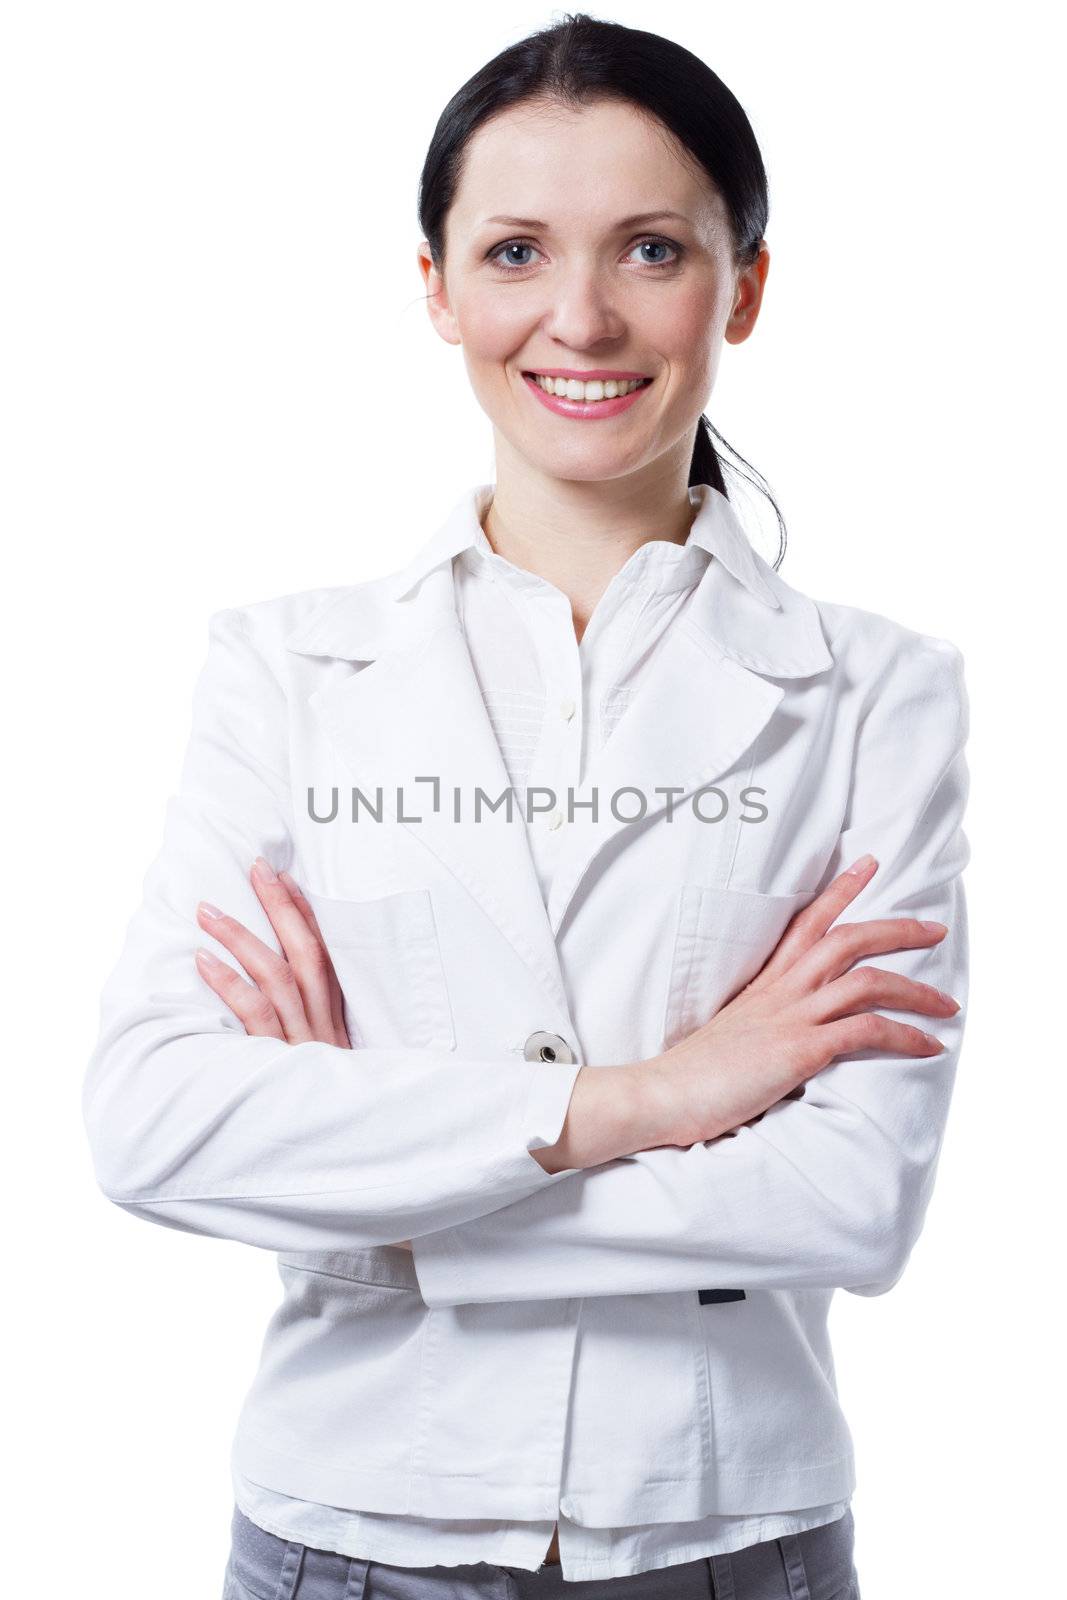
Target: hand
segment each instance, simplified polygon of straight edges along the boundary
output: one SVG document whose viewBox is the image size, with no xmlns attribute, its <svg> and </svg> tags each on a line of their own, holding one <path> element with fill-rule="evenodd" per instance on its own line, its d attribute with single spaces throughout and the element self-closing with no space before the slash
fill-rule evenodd
<svg viewBox="0 0 1067 1600">
<path fill-rule="evenodd" d="M 197 922 L 240 961 L 252 982 L 205 949 L 197 949 L 195 959 L 201 976 L 241 1022 L 249 1035 L 274 1037 L 295 1044 L 312 1040 L 352 1048 L 344 1021 L 342 992 L 312 907 L 289 873 L 275 874 L 263 857 L 258 857 L 251 870 L 251 882 L 283 947 L 280 955 L 238 921 L 203 902 L 197 908 Z"/>
<path fill-rule="evenodd" d="M 652 1071 L 647 1085 L 668 1136 L 660 1142 L 687 1146 L 717 1137 L 761 1115 L 843 1054 L 871 1048 L 911 1056 L 931 1056 L 943 1049 L 939 1040 L 914 1026 L 886 1018 L 873 1008 L 880 1006 L 946 1018 L 960 1010 L 957 1002 L 932 986 L 878 967 L 851 965 L 864 955 L 937 944 L 947 933 L 946 925 L 902 917 L 830 926 L 871 878 L 879 863 L 872 860 L 859 872 L 844 871 L 791 920 L 775 949 L 757 975 L 706 1024 L 643 1066 Z"/>
<path fill-rule="evenodd" d="M 277 1037 L 293 1044 L 313 1040 L 352 1048 L 343 1018 L 343 998 L 329 952 L 311 906 L 288 871 L 275 875 L 261 856 L 251 868 L 251 881 L 285 952 L 280 956 L 238 921 L 201 902 L 197 911 L 198 924 L 237 957 L 254 982 L 249 984 L 239 973 L 204 949 L 197 949 L 196 960 L 201 976 L 244 1025 L 249 1035 Z M 411 1241 L 404 1240 L 399 1247 L 412 1251 Z"/>
</svg>

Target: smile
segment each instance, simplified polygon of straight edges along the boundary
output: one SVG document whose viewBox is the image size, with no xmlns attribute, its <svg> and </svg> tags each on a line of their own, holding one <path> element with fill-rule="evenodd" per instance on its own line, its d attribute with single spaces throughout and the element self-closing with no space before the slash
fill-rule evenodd
<svg viewBox="0 0 1067 1600">
<path fill-rule="evenodd" d="M 539 376 L 531 372 L 523 372 L 522 377 L 525 385 L 544 406 L 559 415 L 580 419 L 614 416 L 631 407 L 653 380 L 649 378 L 612 380 L 599 379 L 587 381 Z"/>
</svg>

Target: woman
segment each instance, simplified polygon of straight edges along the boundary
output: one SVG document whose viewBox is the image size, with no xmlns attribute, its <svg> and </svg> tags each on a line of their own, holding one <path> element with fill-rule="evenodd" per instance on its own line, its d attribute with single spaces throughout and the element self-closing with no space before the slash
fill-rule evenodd
<svg viewBox="0 0 1067 1600">
<path fill-rule="evenodd" d="M 504 51 L 456 94 L 440 119 L 422 176 L 420 260 L 434 329 L 463 350 L 470 381 L 495 430 L 496 482 L 470 490 L 406 567 L 381 579 L 216 613 L 179 792 L 105 1002 L 84 1102 L 99 1183 L 111 1200 L 148 1220 L 276 1251 L 284 1289 L 237 1432 L 228 1599 L 549 1594 L 578 1579 L 636 1595 L 854 1598 L 851 1439 L 837 1403 L 826 1318 L 835 1287 L 873 1296 L 897 1281 L 923 1223 L 959 1055 L 965 975 L 966 695 L 958 650 L 881 616 L 804 597 L 753 552 L 735 515 L 703 415 L 723 347 L 752 333 L 767 276 L 767 180 L 747 117 L 719 78 L 675 43 L 579 14 Z"/>
</svg>

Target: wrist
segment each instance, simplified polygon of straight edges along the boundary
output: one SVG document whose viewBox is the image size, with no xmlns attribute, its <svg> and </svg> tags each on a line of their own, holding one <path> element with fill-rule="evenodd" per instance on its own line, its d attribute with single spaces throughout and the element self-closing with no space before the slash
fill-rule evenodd
<svg viewBox="0 0 1067 1600">
<path fill-rule="evenodd" d="M 618 1101 L 604 1079 L 610 1068 L 583 1065 L 576 1075 L 562 1129 L 554 1145 L 529 1152 L 548 1173 L 592 1167 L 612 1158 L 617 1152 L 614 1146 L 617 1141 L 614 1126 L 618 1111 Z"/>
<path fill-rule="evenodd" d="M 531 1152 L 547 1172 L 589 1168 L 669 1141 L 669 1107 L 664 1076 L 658 1057 L 618 1066 L 583 1066 L 577 1075 L 561 1135 L 554 1145 Z"/>
<path fill-rule="evenodd" d="M 635 1140 L 626 1153 L 633 1153 L 679 1142 L 675 1080 L 669 1065 L 661 1054 L 626 1065 L 625 1070 L 631 1082 L 630 1096 Z"/>
</svg>

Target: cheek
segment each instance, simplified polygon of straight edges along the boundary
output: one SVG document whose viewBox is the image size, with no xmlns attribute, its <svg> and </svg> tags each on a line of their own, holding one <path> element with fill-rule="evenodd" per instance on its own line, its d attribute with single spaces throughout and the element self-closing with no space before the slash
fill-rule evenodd
<svg viewBox="0 0 1067 1600">
<path fill-rule="evenodd" d="M 481 294 L 472 289 L 453 305 L 469 367 L 491 363 L 499 366 L 523 343 L 528 317 L 523 316 L 517 297 L 489 293 Z"/>
<path fill-rule="evenodd" d="M 662 301 L 643 321 L 642 333 L 648 347 L 658 352 L 670 365 L 677 394 L 705 389 L 714 378 L 721 346 L 720 309 L 713 295 L 693 293 Z"/>
</svg>

